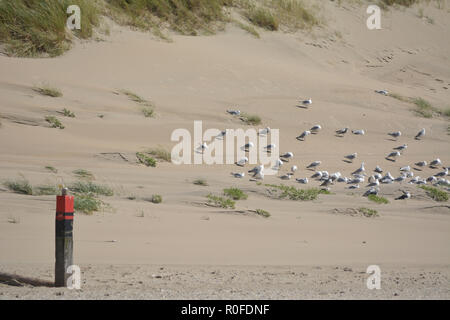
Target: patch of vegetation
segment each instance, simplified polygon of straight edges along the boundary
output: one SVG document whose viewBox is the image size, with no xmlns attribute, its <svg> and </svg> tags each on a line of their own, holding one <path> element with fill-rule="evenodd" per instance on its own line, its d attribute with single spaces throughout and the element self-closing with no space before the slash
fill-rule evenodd
<svg viewBox="0 0 450 320">
<path fill-rule="evenodd" d="M 388 93 L 388 96 L 396 99 L 403 102 L 409 102 L 407 103 L 411 102 L 411 98 L 407 97 L 404 96 L 396 93 Z"/>
<path fill-rule="evenodd" d="M 143 112 L 144 116 L 148 118 L 149 117 L 154 117 L 154 109 L 149 107 L 145 107 L 142 110 L 142 114 Z"/>
<path fill-rule="evenodd" d="M 159 146 L 157 147 L 148 149 L 145 153 L 146 153 L 154 157 L 154 158 L 158 160 L 162 160 L 167 162 L 171 162 L 171 152 L 166 150 L 164 147 Z"/>
<path fill-rule="evenodd" d="M 75 118 L 75 114 L 73 112 L 66 108 L 65 107 L 62 111 L 62 114 L 66 117 L 68 117 Z"/>
<path fill-rule="evenodd" d="M 209 194 L 207 197 L 208 199 L 208 203 L 212 204 L 214 206 L 224 208 L 229 208 L 234 209 L 235 207 L 235 201 L 234 201 L 230 199 L 212 195 L 213 194 Z"/>
<path fill-rule="evenodd" d="M 267 184 L 264 186 L 272 188 L 272 191 L 278 191 L 278 198 L 283 199 L 287 198 L 291 200 L 302 201 L 311 201 L 317 199 L 319 194 L 331 194 L 329 191 L 316 188 L 302 189 L 298 189 L 292 186 L 276 185 L 271 184 Z"/>
<path fill-rule="evenodd" d="M 57 169 L 52 166 L 47 166 L 44 168 L 52 172 L 52 173 L 56 173 L 59 171 Z"/>
<path fill-rule="evenodd" d="M 81 212 L 90 215 L 97 211 L 100 211 L 104 203 L 100 200 L 96 198 L 93 194 L 79 194 L 74 196 L 74 210 L 77 212 Z"/>
<path fill-rule="evenodd" d="M 389 202 L 389 200 L 384 197 L 372 194 L 368 196 L 368 198 L 369 200 L 379 204 L 388 204 Z"/>
<path fill-rule="evenodd" d="M 359 213 L 360 213 L 366 217 L 377 217 L 378 215 L 378 214 L 377 210 L 363 207 L 359 207 L 361 208 L 358 208 Z"/>
<path fill-rule="evenodd" d="M 422 98 L 416 98 L 412 100 L 414 101 L 413 102 L 416 106 L 415 112 L 419 115 L 426 118 L 432 118 L 434 113 L 438 111 L 429 103 L 429 102 Z"/>
<path fill-rule="evenodd" d="M 68 188 L 72 191 L 72 192 L 80 194 L 91 194 L 107 196 L 112 196 L 114 195 L 114 191 L 109 187 L 104 185 L 96 184 L 92 182 L 79 181 L 74 183 Z"/>
<path fill-rule="evenodd" d="M 279 23 L 278 21 L 269 9 L 261 7 L 252 7 L 245 12 L 245 17 L 253 24 L 259 27 L 272 31 L 276 31 L 279 27 Z"/>
<path fill-rule="evenodd" d="M 404 6 L 408 7 L 418 2 L 420 0 L 381 0 L 380 3 L 386 6 L 390 6 L 397 5 Z"/>
<path fill-rule="evenodd" d="M 157 194 L 153 194 L 155 195 L 152 195 L 151 202 L 157 204 L 161 203 L 162 201 L 162 196 Z"/>
<path fill-rule="evenodd" d="M 20 194 L 31 195 L 33 194 L 33 189 L 31 185 L 28 180 L 24 179 L 20 179 L 22 180 L 8 181 L 4 182 L 4 186 L 8 188 L 10 190 Z"/>
<path fill-rule="evenodd" d="M 426 191 L 426 194 L 434 200 L 440 202 L 444 202 L 448 201 L 449 197 L 448 193 L 435 187 L 427 186 L 420 186 L 420 188 Z"/>
<path fill-rule="evenodd" d="M 93 173 L 87 170 L 83 169 L 76 169 L 78 170 L 74 170 L 73 173 L 80 178 L 93 179 L 94 179 L 94 177 Z"/>
<path fill-rule="evenodd" d="M 33 188 L 33 195 L 57 195 L 59 194 L 59 190 L 57 186 L 53 185 L 43 185 Z"/>
<path fill-rule="evenodd" d="M 245 113 L 242 113 L 240 117 L 240 119 L 244 122 L 249 125 L 257 125 L 261 124 L 262 120 L 261 119 L 258 115 L 254 115 Z"/>
<path fill-rule="evenodd" d="M 98 2 L 89 0 L 64 0 L 52 1 L 30 0 L 16 0 L 12 1 L 0 1 L 0 42 L 5 44 L 6 53 L 13 56 L 32 57 L 44 55 L 53 57 L 60 55 L 70 48 L 72 41 L 71 33 L 66 30 L 66 21 L 68 17 L 66 11 L 70 5 L 78 5 L 82 11 L 81 20 L 82 29 L 72 31 L 77 37 L 86 39 L 92 36 L 93 26 L 98 25 L 99 19 L 97 5 Z"/>
<path fill-rule="evenodd" d="M 265 218 L 267 218 L 271 216 L 269 212 L 265 210 L 261 209 L 257 209 L 255 210 L 256 214 L 257 214 Z"/>
<path fill-rule="evenodd" d="M 193 184 L 196 185 L 204 186 L 208 186 L 208 184 L 206 180 L 204 179 L 197 179 L 193 181 Z"/>
<path fill-rule="evenodd" d="M 155 159 L 142 152 L 138 152 L 137 151 L 136 156 L 139 162 L 147 166 L 148 167 L 156 167 L 157 163 Z"/>
<path fill-rule="evenodd" d="M 53 116 L 46 116 L 45 120 L 50 124 L 52 128 L 56 128 L 63 129 L 65 128 L 63 124 L 62 124 L 60 120 Z"/>
<path fill-rule="evenodd" d="M 152 106 L 151 102 L 128 90 L 122 90 L 121 92 L 126 95 L 129 99 L 139 104 L 146 106 Z"/>
<path fill-rule="evenodd" d="M 248 197 L 248 195 L 238 188 L 227 188 L 229 189 L 224 189 L 224 194 L 234 200 L 246 200 Z"/>
<path fill-rule="evenodd" d="M 235 23 L 238 27 L 242 29 L 252 35 L 256 38 L 260 38 L 260 35 L 254 27 L 248 24 L 246 24 L 236 20 Z"/>
<path fill-rule="evenodd" d="M 34 91 L 39 93 L 40 94 L 45 96 L 56 97 L 61 97 L 63 96 L 62 92 L 58 89 L 50 86 L 46 84 L 38 87 L 37 86 L 33 88 Z"/>
</svg>

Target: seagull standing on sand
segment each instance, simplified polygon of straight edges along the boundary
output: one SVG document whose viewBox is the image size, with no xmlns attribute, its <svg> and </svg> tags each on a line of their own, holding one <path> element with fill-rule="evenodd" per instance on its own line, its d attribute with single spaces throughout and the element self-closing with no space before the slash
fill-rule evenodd
<svg viewBox="0 0 450 320">
<path fill-rule="evenodd" d="M 309 130 L 311 133 L 315 133 L 314 134 L 319 132 L 322 128 L 320 125 L 315 125 Z"/>
<path fill-rule="evenodd" d="M 357 158 L 357 153 L 352 153 L 354 154 L 347 155 L 343 157 L 353 162 L 353 160 Z"/>
<path fill-rule="evenodd" d="M 313 162 L 306 167 L 308 169 L 314 168 L 318 167 L 321 163 L 321 161 L 315 161 Z"/>
<path fill-rule="evenodd" d="M 364 197 L 368 197 L 370 195 L 378 195 L 378 194 L 380 190 L 379 188 L 372 188 L 370 189 L 363 194 Z"/>
<path fill-rule="evenodd" d="M 308 184 L 309 181 L 308 178 L 297 178 L 296 181 L 302 184 Z"/>
<path fill-rule="evenodd" d="M 375 169 L 373 170 L 378 173 L 382 173 L 383 171 L 380 166 L 377 165 Z"/>
<path fill-rule="evenodd" d="M 407 166 L 400 168 L 400 171 L 411 171 L 411 167 L 410 166 Z"/>
<path fill-rule="evenodd" d="M 397 157 L 401 155 L 399 151 L 394 151 L 387 155 L 386 159 L 389 159 L 395 161 Z"/>
<path fill-rule="evenodd" d="M 448 175 L 449 169 L 448 167 L 443 169 L 445 169 L 445 170 L 441 172 L 439 172 L 433 176 L 440 177 L 444 177 Z"/>
<path fill-rule="evenodd" d="M 263 172 L 264 170 L 264 165 L 260 165 L 253 168 L 253 169 L 248 171 L 249 173 L 253 173 L 253 177 L 254 177 L 259 174 Z"/>
<path fill-rule="evenodd" d="M 294 164 L 291 168 L 291 172 L 293 173 L 297 171 L 298 169 L 299 168 L 295 165 Z"/>
<path fill-rule="evenodd" d="M 418 140 L 425 136 L 426 131 L 425 128 L 422 128 L 417 134 L 415 137 L 416 140 Z"/>
<path fill-rule="evenodd" d="M 361 129 L 359 130 L 352 130 L 352 133 L 356 135 L 364 135 L 365 133 L 365 131 Z"/>
<path fill-rule="evenodd" d="M 422 167 L 426 167 L 427 166 L 427 162 L 426 161 L 423 161 L 415 163 L 415 165 L 422 168 Z"/>
<path fill-rule="evenodd" d="M 230 173 L 236 178 L 241 178 L 245 177 L 245 173 L 243 172 L 241 173 Z"/>
<path fill-rule="evenodd" d="M 347 133 L 349 128 L 347 127 L 342 129 L 336 130 L 336 134 L 339 135 L 343 135 Z"/>
<path fill-rule="evenodd" d="M 301 104 L 306 107 L 312 105 L 312 99 L 310 98 L 307 100 L 305 100 L 301 101 Z"/>
<path fill-rule="evenodd" d="M 390 93 L 386 90 L 375 90 L 376 93 L 381 94 L 386 96 Z"/>
<path fill-rule="evenodd" d="M 361 166 L 359 167 L 361 168 L 359 168 L 352 173 L 352 175 L 361 174 L 365 172 L 364 162 L 362 162 Z"/>
<path fill-rule="evenodd" d="M 406 149 L 407 149 L 408 145 L 407 147 L 407 144 L 404 144 L 398 147 L 394 148 L 394 150 L 402 151 Z"/>
<path fill-rule="evenodd" d="M 240 166 L 244 166 L 247 162 L 248 164 L 249 159 L 246 157 L 243 158 L 236 162 L 236 165 Z"/>
<path fill-rule="evenodd" d="M 440 159 L 438 158 L 430 162 L 430 167 L 435 168 L 440 165 L 442 165 L 442 163 Z"/>
<path fill-rule="evenodd" d="M 292 152 L 288 152 L 284 154 L 279 157 L 283 159 L 281 160 L 289 161 L 289 159 L 292 159 L 294 155 L 293 154 Z"/>
<path fill-rule="evenodd" d="M 296 138 L 296 139 L 301 140 L 305 140 L 306 137 L 311 134 L 311 131 L 307 131 L 309 130 L 305 131 L 300 135 L 297 137 Z"/>
<path fill-rule="evenodd" d="M 207 148 L 208 150 L 208 146 L 206 142 L 204 142 L 199 146 L 198 150 L 199 148 L 203 153 Z"/>
<path fill-rule="evenodd" d="M 388 135 L 392 136 L 392 137 L 397 139 L 399 137 L 402 135 L 401 131 L 396 131 L 394 132 L 388 133 Z"/>
<path fill-rule="evenodd" d="M 241 114 L 240 110 L 227 110 L 227 114 L 228 113 L 232 115 L 239 116 Z"/>
<path fill-rule="evenodd" d="M 394 199 L 397 200 L 403 200 L 411 198 L 411 196 L 410 192 L 406 191 L 407 192 L 403 191 L 402 191 L 403 193 L 404 194 Z"/>
</svg>

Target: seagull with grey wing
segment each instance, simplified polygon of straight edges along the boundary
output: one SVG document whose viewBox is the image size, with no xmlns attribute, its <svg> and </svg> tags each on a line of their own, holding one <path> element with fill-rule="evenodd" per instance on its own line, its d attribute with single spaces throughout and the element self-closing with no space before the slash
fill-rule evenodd
<svg viewBox="0 0 450 320">
<path fill-rule="evenodd" d="M 347 126 L 346 128 L 340 129 L 335 131 L 337 135 L 343 136 L 344 135 L 348 132 L 349 128 Z"/>
<path fill-rule="evenodd" d="M 394 199 L 396 200 L 403 200 L 410 199 L 411 197 L 411 196 L 410 192 L 406 191 L 402 191 L 403 193 L 404 194 L 396 198 Z"/>
<path fill-rule="evenodd" d="M 309 131 L 313 134 L 315 134 L 319 132 L 322 128 L 320 125 L 314 125 Z"/>
<path fill-rule="evenodd" d="M 360 167 L 361 168 L 359 168 L 352 173 L 352 175 L 359 174 L 364 174 L 365 172 L 365 165 L 364 167 L 365 163 L 363 161 L 361 165 Z"/>
<path fill-rule="evenodd" d="M 401 131 L 394 131 L 396 132 L 392 132 L 388 133 L 388 135 L 396 139 L 397 139 L 402 135 Z"/>
<path fill-rule="evenodd" d="M 356 135 L 365 135 L 365 131 L 361 129 L 357 130 L 352 130 L 352 133 Z"/>
<path fill-rule="evenodd" d="M 282 155 L 280 155 L 280 158 L 284 161 L 288 161 L 294 157 L 293 153 L 292 152 L 288 152 Z"/>
<path fill-rule="evenodd" d="M 396 161 L 396 158 L 400 156 L 401 155 L 399 151 L 394 151 L 390 153 L 389 153 L 386 158 L 386 159 L 394 161 Z"/>
<path fill-rule="evenodd" d="M 227 110 L 227 114 L 228 113 L 235 116 L 239 116 L 241 114 L 240 110 Z"/>
<path fill-rule="evenodd" d="M 416 140 L 419 140 L 425 136 L 426 132 L 425 128 L 422 128 L 417 134 L 415 137 Z"/>
<path fill-rule="evenodd" d="M 357 154 L 356 152 L 345 156 L 343 157 L 351 161 L 352 163 L 353 161 L 353 160 L 357 158 Z"/>
<path fill-rule="evenodd" d="M 320 167 L 321 161 L 315 161 L 313 162 L 306 167 L 308 169 L 310 169 L 317 168 L 319 165 Z"/>
<path fill-rule="evenodd" d="M 308 131 L 305 131 L 297 137 L 296 138 L 297 140 L 301 140 L 304 141 L 307 136 L 311 134 L 311 131 L 307 130 Z"/>
</svg>

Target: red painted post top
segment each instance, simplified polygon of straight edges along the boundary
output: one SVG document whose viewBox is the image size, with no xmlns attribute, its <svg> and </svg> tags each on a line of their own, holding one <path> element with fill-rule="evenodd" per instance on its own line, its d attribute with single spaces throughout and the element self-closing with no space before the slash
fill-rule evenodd
<svg viewBox="0 0 450 320">
<path fill-rule="evenodd" d="M 64 195 L 62 196 L 57 196 L 57 201 L 56 212 L 59 213 L 73 213 L 74 211 L 74 196 Z"/>
</svg>

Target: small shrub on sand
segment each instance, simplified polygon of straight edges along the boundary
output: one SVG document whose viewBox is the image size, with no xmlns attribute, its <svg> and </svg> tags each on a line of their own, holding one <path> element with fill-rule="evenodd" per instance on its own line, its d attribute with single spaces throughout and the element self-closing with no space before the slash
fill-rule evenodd
<svg viewBox="0 0 450 320">
<path fill-rule="evenodd" d="M 53 116 L 48 116 L 44 119 L 51 125 L 52 128 L 56 128 L 63 129 L 65 128 L 63 124 L 60 121 L 60 120 Z"/>
<path fill-rule="evenodd" d="M 81 178 L 90 179 L 94 179 L 94 177 L 93 173 L 87 170 L 83 169 L 76 169 L 78 170 L 74 170 L 73 172 L 77 177 Z"/>
<path fill-rule="evenodd" d="M 6 187 L 10 190 L 20 194 L 31 195 L 33 194 L 33 189 L 31 185 L 28 180 L 24 179 L 20 179 L 22 180 L 8 181 L 4 182 L 5 187 Z"/>
<path fill-rule="evenodd" d="M 328 191 L 316 188 L 304 189 L 298 189 L 292 186 L 276 185 L 266 184 L 265 186 L 270 188 L 274 191 L 278 191 L 278 198 L 283 199 L 287 198 L 291 200 L 302 201 L 311 201 L 317 199 L 319 194 L 330 194 L 330 192 Z"/>
<path fill-rule="evenodd" d="M 269 212 L 265 210 L 261 209 L 257 209 L 255 210 L 256 214 L 257 214 L 265 218 L 267 218 L 271 216 Z"/>
<path fill-rule="evenodd" d="M 162 201 L 162 196 L 157 194 L 153 194 L 155 195 L 152 195 L 151 202 L 157 204 L 161 203 Z"/>
<path fill-rule="evenodd" d="M 62 114 L 66 117 L 68 117 L 75 118 L 75 114 L 73 112 L 66 108 L 65 107 L 62 111 Z"/>
<path fill-rule="evenodd" d="M 387 204 L 389 203 L 388 199 L 384 198 L 386 197 L 379 196 L 372 194 L 368 196 L 368 198 L 369 200 L 379 204 Z"/>
<path fill-rule="evenodd" d="M 134 93 L 128 90 L 122 90 L 121 92 L 125 95 L 131 100 L 139 104 L 146 106 L 152 106 L 152 105 L 149 101 Z"/>
<path fill-rule="evenodd" d="M 147 152 L 144 152 L 152 156 L 156 159 L 161 160 L 168 162 L 171 162 L 171 152 L 160 146 L 159 147 L 151 148 L 145 151 Z"/>
<path fill-rule="evenodd" d="M 74 183 L 68 188 L 72 191 L 72 192 L 80 194 L 91 194 L 107 196 L 112 196 L 114 195 L 114 191 L 109 187 L 104 185 L 96 184 L 92 182 L 79 181 Z"/>
<path fill-rule="evenodd" d="M 53 185 L 42 185 L 33 188 L 33 195 L 57 195 L 59 194 L 59 190 L 57 186 Z"/>
<path fill-rule="evenodd" d="M 43 86 L 35 87 L 32 89 L 42 95 L 53 97 L 61 97 L 63 96 L 62 92 L 58 89 L 50 86 L 48 85 L 41 85 Z"/>
<path fill-rule="evenodd" d="M 77 212 L 81 212 L 90 215 L 94 213 L 95 212 L 100 210 L 103 204 L 104 203 L 100 200 L 94 197 L 94 195 L 90 194 L 79 194 L 74 196 L 74 210 Z"/>
<path fill-rule="evenodd" d="M 279 26 L 279 22 L 269 9 L 260 7 L 251 7 L 245 14 L 246 18 L 253 24 L 259 27 L 272 31 L 278 30 Z"/>
<path fill-rule="evenodd" d="M 139 162 L 147 166 L 148 167 L 156 167 L 157 163 L 155 159 L 149 156 L 142 152 L 138 152 L 137 151 L 136 156 Z"/>
<path fill-rule="evenodd" d="M 208 184 L 206 180 L 204 179 L 197 179 L 193 181 L 193 184 L 196 185 L 204 186 L 208 186 Z"/>
<path fill-rule="evenodd" d="M 449 197 L 448 193 L 435 187 L 425 186 L 420 186 L 420 188 L 426 191 L 426 194 L 434 200 L 440 202 L 444 202 L 448 201 Z"/>
<path fill-rule="evenodd" d="M 150 117 L 154 117 L 154 109 L 149 107 L 144 107 L 142 110 L 142 112 L 146 118 Z"/>
<path fill-rule="evenodd" d="M 372 209 L 363 207 L 361 207 L 357 209 L 360 213 L 366 217 L 377 217 L 378 215 L 378 214 L 377 210 Z"/>
<path fill-rule="evenodd" d="M 53 173 L 58 173 L 58 170 L 52 166 L 47 166 L 44 168 L 52 172 Z"/>
<path fill-rule="evenodd" d="M 234 209 L 235 207 L 235 201 L 234 201 L 230 199 L 212 195 L 213 194 L 209 194 L 207 197 L 208 199 L 208 203 L 216 207 L 227 208 L 229 208 Z"/>
<path fill-rule="evenodd" d="M 248 197 L 248 195 L 244 193 L 241 189 L 237 188 L 227 188 L 229 189 L 224 189 L 224 194 L 234 200 L 246 200 Z"/>
<path fill-rule="evenodd" d="M 262 120 L 261 119 L 258 115 L 254 115 L 245 113 L 242 113 L 240 117 L 240 119 L 244 122 L 249 125 L 257 125 L 261 124 Z"/>
</svg>

